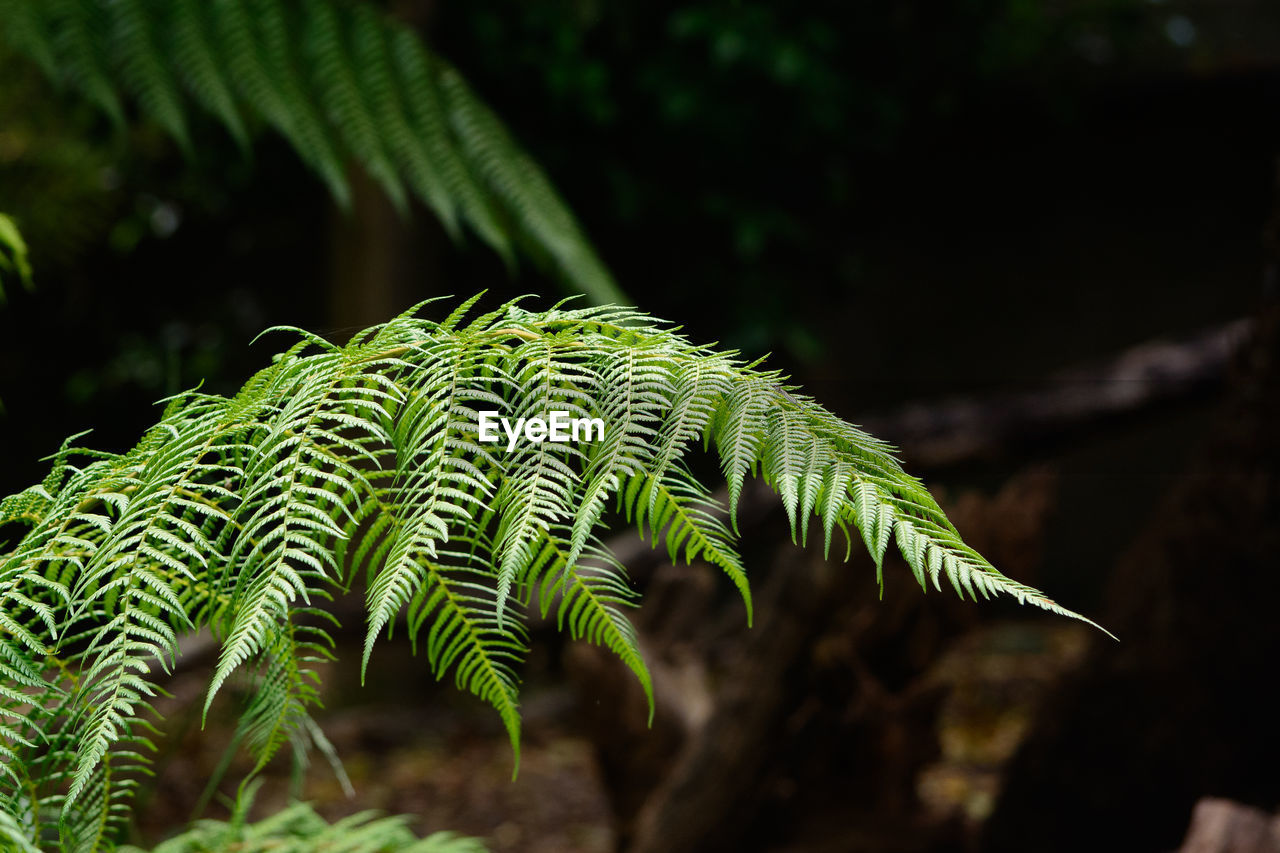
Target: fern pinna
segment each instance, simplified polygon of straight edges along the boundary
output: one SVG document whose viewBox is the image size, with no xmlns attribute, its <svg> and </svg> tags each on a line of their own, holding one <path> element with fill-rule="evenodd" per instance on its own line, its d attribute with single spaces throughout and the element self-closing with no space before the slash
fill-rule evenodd
<svg viewBox="0 0 1280 853">
<path fill-rule="evenodd" d="M 130 452 L 116 455 L 65 445 L 46 481 L 0 503 L 0 524 L 28 528 L 0 554 L 0 799 L 7 822 L 28 836 L 87 850 L 111 845 L 147 765 L 156 681 L 175 659 L 181 634 L 208 627 L 222 644 L 208 699 L 238 670 L 257 680 L 240 732 L 262 766 L 284 744 L 300 747 L 317 732 L 307 713 L 317 700 L 311 664 L 329 657 L 323 605 L 334 593 L 362 584 L 368 607 L 363 666 L 379 637 L 400 622 L 431 668 L 496 707 L 519 759 L 518 666 L 527 648 L 523 620 L 532 607 L 555 615 L 562 632 L 611 648 L 634 672 L 652 701 L 650 678 L 624 610 L 635 599 L 623 569 L 597 537 L 604 511 L 613 504 L 675 559 L 714 563 L 735 583 L 752 615 L 747 576 L 721 505 L 683 462 L 699 444 L 714 445 L 728 484 L 730 519 L 747 475 L 760 475 L 781 495 L 795 538 L 804 539 L 812 515 L 821 519 L 824 548 L 856 527 L 879 568 L 892 539 L 922 586 L 945 577 L 963 597 L 1003 593 L 1054 612 L 1075 616 L 1032 589 L 1005 577 L 965 544 L 921 483 L 904 473 L 886 446 L 798 393 L 783 377 L 687 339 L 642 314 L 616 307 L 530 312 L 513 303 L 473 318 L 475 298 L 438 323 L 406 315 L 363 332 L 341 348 L 306 332 L 231 399 L 192 391 L 170 399 L 163 417 Z M 599 418 L 606 428 L 590 442 L 481 441 L 482 412 L 509 418 Z"/>
<path fill-rule="evenodd" d="M 357 160 L 403 213 L 413 196 L 429 207 L 452 237 L 459 240 L 465 225 L 513 266 L 518 251 L 545 267 L 571 290 L 597 303 L 626 301 L 550 181 L 454 67 L 427 48 L 410 28 L 388 17 L 372 3 L 337 0 L 0 0 L 0 41 L 38 64 L 49 78 L 94 104 L 118 126 L 125 126 L 131 102 L 190 154 L 199 117 L 213 117 L 245 150 L 256 127 L 267 125 L 286 139 L 344 207 L 351 201 L 346 161 Z"/>
</svg>

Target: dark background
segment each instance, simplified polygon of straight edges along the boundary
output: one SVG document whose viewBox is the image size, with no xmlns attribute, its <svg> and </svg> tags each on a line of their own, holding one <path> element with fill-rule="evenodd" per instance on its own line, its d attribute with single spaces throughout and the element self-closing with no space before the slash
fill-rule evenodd
<svg viewBox="0 0 1280 853">
<path fill-rule="evenodd" d="M 1174 850 L 1199 797 L 1216 794 L 1273 810 L 1280 801 L 1275 699 L 1278 481 L 1273 246 L 1280 133 L 1280 7 L 1261 1 L 861 2 L 403 2 L 387 4 L 456 64 L 551 175 L 624 289 L 643 310 L 683 325 L 690 337 L 765 355 L 846 419 L 883 424 L 971 541 L 1011 573 L 1108 626 L 1121 642 L 1004 604 L 963 605 L 917 590 L 898 564 L 879 603 L 866 560 L 829 568 L 785 549 L 785 527 L 763 501 L 743 554 L 775 615 L 747 632 L 721 581 L 636 556 L 635 572 L 648 597 L 637 619 L 674 710 L 649 733 L 609 664 L 548 637 L 526 673 L 531 757 L 517 784 L 506 782 L 502 737 L 482 706 L 433 687 L 421 664 L 394 658 L 364 692 L 335 673 L 329 688 L 330 724 L 367 805 L 418 814 L 421 829 L 452 828 L 487 836 L 494 849 Z M 527 267 L 512 273 L 481 246 L 453 246 L 425 209 L 402 221 L 360 174 L 353 212 L 340 214 L 282 141 L 264 137 L 247 160 L 215 125 L 204 126 L 193 163 L 145 125 L 118 139 L 99 117 L 54 93 L 19 59 L 0 56 L 0 209 L 22 215 L 39 282 L 0 310 L 0 495 L 24 489 L 67 435 L 93 427 L 96 446 L 124 450 L 158 414 L 154 401 L 195 383 L 228 394 L 270 358 L 272 341 L 248 344 L 266 326 L 291 323 L 340 339 L 432 295 L 561 293 Z M 914 455 L 901 408 L 967 394 L 997 416 L 1006 397 L 1155 340 L 1177 341 L 1250 317 L 1254 335 L 1192 388 L 1115 415 L 1057 424 L 1049 417 L 950 458 Z M 165 765 L 174 792 L 201 771 L 197 758 Z M 158 796 L 149 834 L 187 814 Z M 309 797 L 349 811 L 319 769 Z M 737 752 L 718 756 L 712 731 Z"/>
</svg>

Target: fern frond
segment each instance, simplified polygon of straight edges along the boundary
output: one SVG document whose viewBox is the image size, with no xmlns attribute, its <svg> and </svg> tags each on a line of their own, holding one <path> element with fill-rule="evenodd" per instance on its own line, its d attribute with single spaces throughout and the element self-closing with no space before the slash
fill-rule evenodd
<svg viewBox="0 0 1280 853">
<path fill-rule="evenodd" d="M 147 0 L 114 0 L 116 33 L 115 37 L 119 46 L 120 70 L 126 86 L 136 97 L 144 112 L 169 133 L 190 157 L 191 145 L 178 78 L 166 64 L 164 55 L 160 50 L 159 40 L 163 37 L 159 31 L 167 22 L 159 15 L 163 13 Z"/>
<path fill-rule="evenodd" d="M 967 545 L 922 484 L 902 471 L 888 446 L 832 415 L 775 374 L 689 341 L 665 326 L 629 309 L 610 307 L 529 312 L 514 302 L 470 319 L 474 298 L 437 323 L 407 314 L 359 334 L 342 348 L 306 332 L 230 399 L 190 392 L 170 399 L 162 419 L 127 454 L 109 454 L 63 445 L 45 482 L 0 501 L 0 522 L 26 531 L 0 551 L 0 815 L 41 843 L 58 831 L 67 849 L 109 849 L 128 814 L 130 796 L 148 772 L 152 699 L 184 633 L 208 628 L 222 644 L 206 705 L 232 675 L 243 672 L 253 687 L 238 730 L 260 769 L 285 743 L 300 752 L 318 733 L 309 711 L 318 701 L 313 664 L 328 657 L 328 603 L 333 593 L 363 583 L 367 614 L 364 666 L 378 639 L 401 623 L 430 670 L 495 707 L 520 759 L 519 671 L 529 640 L 524 621 L 534 605 L 571 637 L 606 646 L 632 670 L 652 703 L 652 683 L 625 608 L 635 602 L 624 571 L 597 538 L 609 500 L 673 560 L 707 562 L 728 574 L 753 615 L 747 574 L 728 523 L 748 473 L 758 473 L 781 495 L 795 540 L 804 543 L 812 516 L 820 518 L 828 551 L 836 528 L 858 527 L 880 575 L 889 543 L 895 542 L 921 586 L 940 588 L 943 574 L 961 596 L 1004 594 L 1056 613 L 1082 618 L 1000 572 Z M 507 418 L 581 418 L 604 423 L 603 434 L 561 443 L 545 431 L 486 438 L 481 412 Z M 728 508 L 692 475 L 686 460 L 699 436 L 718 454 L 729 488 Z"/>
<path fill-rule="evenodd" d="M 20 853 L 41 853 L 31 842 L 28 828 L 24 826 L 8 812 L 0 811 L 0 840 L 7 848 Z"/>
<path fill-rule="evenodd" d="M 260 654 L 262 665 L 251 685 L 248 702 L 241 716 L 233 742 L 245 742 L 256 762 L 251 775 L 261 771 L 283 745 L 301 738 L 307 730 L 311 706 L 319 706 L 319 679 L 311 666 L 334 659 L 328 648 L 331 641 L 322 629 L 296 623 L 310 615 L 319 615 L 319 611 L 300 608 L 270 635 Z"/>
<path fill-rule="evenodd" d="M 453 129 L 461 143 L 461 152 L 503 212 L 515 222 L 514 236 L 550 259 L 552 268 L 557 270 L 594 304 L 621 302 L 622 295 L 584 236 L 568 207 L 562 202 L 543 172 L 525 152 L 518 147 L 498 118 L 470 89 L 459 72 L 443 63 L 438 81 Z"/>
<path fill-rule="evenodd" d="M 536 545 L 550 527 L 573 515 L 581 476 L 572 465 L 573 457 L 582 455 L 572 444 L 524 442 L 506 454 L 510 461 L 503 464 L 504 480 L 495 502 L 500 518 L 497 539 L 500 555 L 498 599 L 500 615 L 512 582 L 536 556 Z M 601 382 L 592 370 L 584 370 L 569 351 L 575 342 L 530 332 L 534 339 L 524 340 L 513 350 L 515 392 L 524 403 L 516 408 L 518 418 L 550 420 L 552 410 L 566 411 L 577 418 L 588 415 L 581 398 Z M 586 536 L 578 537 L 579 526 L 575 520 L 575 537 L 571 552 L 579 552 Z M 589 485 L 577 513 L 587 510 L 593 499 Z M 571 553 L 569 562 L 576 560 L 576 553 Z"/>
<path fill-rule="evenodd" d="M 420 138 L 412 125 L 405 103 L 410 97 L 399 84 L 394 65 L 393 36 L 382 26 L 376 12 L 367 6 L 358 6 L 355 12 L 354 27 L 351 35 L 353 61 L 359 78 L 358 87 L 369 94 L 374 124 L 384 134 L 389 151 L 398 165 L 395 171 L 404 174 L 406 182 L 435 212 L 447 231 L 456 239 L 458 235 L 456 204 L 449 192 L 436 157 L 431 154 L 425 137 Z"/>
<path fill-rule="evenodd" d="M 658 427 L 674 393 L 674 384 L 671 380 L 671 361 L 661 349 L 650 351 L 637 347 L 601 367 L 599 384 L 602 389 L 597 410 L 602 421 L 608 425 L 603 438 L 594 444 L 586 459 L 584 487 L 572 527 L 573 533 L 567 562 L 576 562 L 593 529 L 597 525 L 609 496 L 618 491 L 624 478 L 634 477 L 654 455 Z"/>
<path fill-rule="evenodd" d="M 173 0 L 172 33 L 175 55 L 184 58 L 179 68 L 184 85 L 198 103 L 215 116 L 244 150 L 249 148 L 249 135 L 235 100 L 229 76 L 231 69 L 218 55 L 217 34 L 209 12 L 212 5 L 201 0 Z"/>
<path fill-rule="evenodd" d="M 662 477 L 646 475 L 631 478 L 622 497 L 628 519 L 635 522 L 642 535 L 647 527 L 653 543 L 665 542 L 670 559 L 688 564 L 699 558 L 725 572 L 738 590 L 744 602 L 748 626 L 753 622 L 753 604 L 745 569 L 731 542 L 731 534 L 720 519 L 727 512 L 683 465 L 671 467 Z"/>
<path fill-rule="evenodd" d="M 558 601 L 557 624 L 560 631 L 567 630 L 573 640 L 584 640 L 609 649 L 632 671 L 641 685 L 648 701 L 650 723 L 654 713 L 652 678 L 642 655 L 636 633 L 622 608 L 635 606 L 640 596 L 627 584 L 625 567 L 596 539 L 588 542 L 582 553 L 587 562 L 570 563 L 562 543 L 572 535 L 563 527 L 546 533 L 537 555 L 527 568 L 523 582 L 529 593 L 535 595 L 543 618 L 547 617 L 553 604 Z"/>
<path fill-rule="evenodd" d="M 483 513 L 493 490 L 481 469 L 465 457 L 472 456 L 482 465 L 494 463 L 488 453 L 467 437 L 477 431 L 475 405 L 500 405 L 501 397 L 478 389 L 467 389 L 463 380 L 475 367 L 476 350 L 450 339 L 423 350 L 432 359 L 415 373 L 392 438 L 398 464 L 389 494 L 394 509 L 383 515 L 391 531 L 387 541 L 385 564 L 371 578 L 368 591 L 369 623 L 362 663 L 362 675 L 377 635 L 413 597 L 426 579 L 420 567 L 427 560 L 438 560 L 437 545 L 448 543 L 450 524 L 462 526 L 472 537 L 479 532 L 471 522 L 472 517 Z M 366 537 L 367 549 L 381 531 Z"/>
<path fill-rule="evenodd" d="M 365 3 L 313 0 L 0 0 L 0 38 L 102 110 L 118 128 L 126 123 L 131 101 L 190 154 L 192 123 L 204 112 L 219 122 L 246 149 L 254 120 L 267 123 L 286 139 L 344 208 L 352 202 L 345 165 L 356 161 L 382 186 L 399 211 L 407 211 L 411 193 L 434 212 L 456 240 L 464 222 L 511 266 L 519 249 L 568 287 L 597 303 L 626 301 L 552 183 L 451 65 L 428 52 L 414 32 Z"/>
<path fill-rule="evenodd" d="M 57 82 L 68 82 L 91 102 L 102 110 L 117 127 L 123 127 L 125 120 L 124 108 L 120 94 L 113 81 L 114 76 L 110 55 L 112 51 L 110 38 L 103 36 L 117 31 L 104 4 L 66 0 L 51 0 L 40 5 L 48 17 L 44 26 L 34 32 L 48 33 L 49 43 L 42 53 L 52 52 L 55 56 L 56 67 L 64 70 L 65 79 Z M 19 42 L 13 46 L 20 50 L 33 47 Z"/>
<path fill-rule="evenodd" d="M 302 96 L 280 76 L 280 27 L 274 28 L 276 38 L 269 41 L 260 33 L 256 20 L 259 8 L 245 8 L 246 0 L 219 0 L 210 6 L 212 24 L 208 40 L 214 47 L 214 58 L 226 63 L 236 91 L 246 108 L 261 117 L 291 144 L 305 163 L 318 173 L 339 205 L 349 208 L 351 196 L 339 156 L 327 137 L 316 126 L 314 105 L 307 103 L 301 109 L 297 99 Z M 193 28 L 200 24 L 191 18 L 186 25 Z"/>
<path fill-rule="evenodd" d="M 419 636 L 427 622 L 426 639 L 422 645 L 434 673 L 440 678 L 452 670 L 456 685 L 489 703 L 497 710 L 511 741 L 515 762 L 513 773 L 519 768 L 520 718 L 518 708 L 518 678 L 515 669 L 526 653 L 527 641 L 522 625 L 500 618 L 492 570 L 483 565 L 471 565 L 474 555 L 466 551 L 447 551 L 442 555 L 447 562 L 423 561 L 425 580 L 408 607 L 408 631 L 416 651 Z"/>
<path fill-rule="evenodd" d="M 726 477 L 732 523 L 736 526 L 736 509 L 747 474 L 755 472 L 764 436 L 761 426 L 776 395 L 774 390 L 776 377 L 764 376 L 750 376 L 733 382 L 728 393 L 723 395 L 712 419 L 712 430 L 719 453 L 722 469 Z"/>
<path fill-rule="evenodd" d="M 344 21 L 339 21 L 335 6 L 324 0 L 305 0 L 302 6 L 302 38 L 312 66 L 317 90 L 330 123 L 339 129 L 346 146 L 382 186 L 396 207 L 403 213 L 407 208 L 407 196 L 398 171 L 394 168 L 382 141 L 376 115 L 378 102 L 388 96 L 386 91 L 362 89 L 359 84 L 353 56 L 344 33 Z"/>
</svg>

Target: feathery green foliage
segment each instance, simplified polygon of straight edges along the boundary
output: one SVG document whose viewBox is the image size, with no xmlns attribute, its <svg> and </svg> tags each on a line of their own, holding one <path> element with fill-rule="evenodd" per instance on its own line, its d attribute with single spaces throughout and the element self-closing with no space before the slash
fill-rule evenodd
<svg viewBox="0 0 1280 853">
<path fill-rule="evenodd" d="M 267 818 L 251 824 L 246 818 L 252 796 L 245 796 L 237 806 L 236 812 L 229 821 L 202 820 L 189 830 L 156 846 L 150 853 L 486 853 L 487 849 L 479 840 L 446 832 L 436 833 L 422 839 L 416 838 L 400 817 L 379 817 L 369 812 L 359 813 L 330 824 L 305 803 L 296 803 Z M 145 853 L 138 847 L 124 846 L 120 853 Z"/>
<path fill-rule="evenodd" d="M 0 38 L 38 64 L 51 79 L 94 103 L 119 127 L 129 119 L 129 104 L 165 130 L 189 155 L 198 114 L 213 116 L 247 151 L 254 127 L 265 124 L 284 136 L 343 206 L 351 203 L 345 163 L 354 157 L 383 188 L 402 213 L 413 195 L 434 211 L 452 237 L 460 239 L 464 223 L 513 266 L 519 250 L 550 270 L 563 284 L 598 304 L 626 301 L 548 179 L 449 63 L 426 49 L 415 33 L 367 4 L 324 0 L 0 0 Z"/>
<path fill-rule="evenodd" d="M 858 527 L 879 568 L 893 538 L 922 587 L 946 578 L 962 597 L 1002 593 L 1057 613 L 1074 616 L 1035 590 L 1003 576 L 964 542 L 925 488 L 901 469 L 888 446 L 834 416 L 773 373 L 689 340 L 646 316 L 618 307 L 530 312 L 513 303 L 471 319 L 475 297 L 437 323 L 407 314 L 363 332 L 342 348 L 306 332 L 230 399 L 191 391 L 171 399 L 160 422 L 125 454 L 63 446 L 46 481 L 0 502 L 0 525 L 26 530 L 0 552 L 0 811 L 32 839 L 78 851 L 107 848 L 127 818 L 130 796 L 147 771 L 153 700 L 186 632 L 209 628 L 222 645 L 207 699 L 239 671 L 254 679 L 253 700 L 242 716 L 241 732 L 261 767 L 282 745 L 312 738 L 316 661 L 327 659 L 324 604 L 335 592 L 363 586 L 367 604 L 366 664 L 379 636 L 401 622 L 431 669 L 496 707 L 519 759 L 518 667 L 528 647 L 523 621 L 535 606 L 571 636 L 609 647 L 632 669 L 653 701 L 650 679 L 624 610 L 635 598 L 622 568 L 596 536 L 610 503 L 674 558 L 719 566 L 740 590 L 751 620 L 750 588 L 721 505 L 683 462 L 699 445 L 714 446 L 729 484 L 731 514 L 747 474 L 762 476 L 781 496 L 798 542 L 817 514 L 828 550 L 835 531 Z M 604 433 L 585 443 L 481 441 L 481 411 L 550 420 L 553 410 L 604 421 Z"/>
</svg>

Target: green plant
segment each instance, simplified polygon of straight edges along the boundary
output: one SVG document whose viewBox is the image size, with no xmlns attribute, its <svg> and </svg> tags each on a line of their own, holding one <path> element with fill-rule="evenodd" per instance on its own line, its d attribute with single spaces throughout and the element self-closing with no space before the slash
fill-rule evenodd
<svg viewBox="0 0 1280 853">
<path fill-rule="evenodd" d="M 150 706 L 187 633 L 210 629 L 222 645 L 205 708 L 229 678 L 247 679 L 249 697 L 235 737 L 256 759 L 229 822 L 203 822 L 158 850 L 468 849 L 476 842 L 438 837 L 416 842 L 396 819 L 354 818 L 328 826 L 303 804 L 248 824 L 253 778 L 283 746 L 301 753 L 324 740 L 309 711 L 317 703 L 315 664 L 328 658 L 328 598 L 336 592 L 362 587 L 369 612 L 363 666 L 381 634 L 401 622 L 437 677 L 448 676 L 498 709 L 519 760 L 518 665 L 528 645 L 522 622 L 533 607 L 571 636 L 607 646 L 631 668 L 653 704 L 649 675 L 624 610 L 637 599 L 622 568 L 595 536 L 611 503 L 675 558 L 704 560 L 727 572 L 751 612 L 749 585 L 721 505 L 684 464 L 699 442 L 715 444 L 730 491 L 729 520 L 747 474 L 760 472 L 781 495 L 795 536 L 803 543 L 816 513 L 828 550 L 838 528 L 851 543 L 856 526 L 879 568 L 893 539 L 922 585 L 947 578 L 963 596 L 1003 592 L 1061 614 L 1068 611 L 1001 574 L 965 545 L 923 486 L 903 473 L 887 447 L 797 394 L 781 376 L 702 346 L 626 309 L 525 311 L 515 303 L 468 321 L 469 301 L 438 324 L 406 314 L 339 347 L 307 334 L 230 399 L 192 392 L 173 397 L 160 423 L 123 455 L 64 445 L 44 483 L 0 501 L 0 630 L 0 848 L 108 849 L 123 836 L 136 790 L 146 782 L 156 718 Z M 323 0 L 0 0 L 0 39 L 122 126 L 137 113 L 162 127 L 190 155 L 203 120 L 214 119 L 245 149 L 262 126 L 281 133 L 342 203 L 348 198 L 346 163 L 360 162 L 403 211 L 414 196 L 432 209 L 455 238 L 466 225 L 510 262 L 520 250 L 596 302 L 619 301 L 617 288 L 546 179 L 452 67 L 368 4 Z M 530 443 L 509 449 L 478 442 L 479 412 L 487 407 L 515 417 L 561 410 L 608 423 L 603 439 L 585 445 Z M 26 247 L 12 220 L 0 214 L 0 285 L 29 281 Z"/>
<path fill-rule="evenodd" d="M 127 124 L 131 100 L 145 118 L 160 126 L 191 156 L 200 118 L 213 117 L 248 152 L 251 139 L 263 124 L 280 133 L 320 177 L 343 207 L 351 201 L 346 166 L 351 159 L 361 164 L 403 213 L 414 196 L 428 206 L 455 240 L 466 225 L 513 266 L 518 251 L 547 269 L 568 288 L 598 303 L 627 301 L 543 172 L 448 62 L 426 49 L 414 32 L 365 3 L 313 0 L 0 0 L 0 40 L 39 65 L 49 79 L 95 104 L 118 128 Z"/>
<path fill-rule="evenodd" d="M 29 288 L 31 281 L 31 270 L 26 243 L 11 217 L 0 212 L 0 304 L 4 303 L 4 286 L 7 280 L 15 279 Z"/>
<path fill-rule="evenodd" d="M 855 526 L 879 568 L 893 539 L 922 586 L 947 578 L 962 597 L 1003 593 L 1054 612 L 1076 617 L 1036 591 L 1007 578 L 966 545 L 921 483 L 904 473 L 888 447 L 802 396 L 783 377 L 686 339 L 645 316 L 623 308 L 524 310 L 515 302 L 468 320 L 475 297 L 438 322 L 415 318 L 416 309 L 337 346 L 306 332 L 230 399 L 189 391 L 170 400 L 162 420 L 130 451 L 117 455 L 64 444 L 46 481 L 0 502 L 0 524 L 28 528 L 0 554 L 0 810 L 26 837 L 76 850 L 108 848 L 129 815 L 129 799 L 146 770 L 158 668 L 172 667 L 181 634 L 208 627 L 222 644 L 204 708 L 234 672 L 244 672 L 257 684 L 238 726 L 260 769 L 287 742 L 301 750 L 317 730 L 307 710 L 317 701 L 312 664 L 328 658 L 325 603 L 334 592 L 364 586 L 368 615 L 363 667 L 380 635 L 401 620 L 438 678 L 445 675 L 497 708 L 519 761 L 518 664 L 527 647 L 522 621 L 530 607 L 555 614 L 562 632 L 608 647 L 630 667 L 653 702 L 649 676 L 623 608 L 635 599 L 623 569 L 595 536 L 610 503 L 675 559 L 700 559 L 721 568 L 739 589 L 751 619 L 750 587 L 720 505 L 683 462 L 699 443 L 714 446 L 728 484 L 730 519 L 747 475 L 758 473 L 781 495 L 796 541 L 806 542 L 811 516 L 821 518 L 824 550 L 840 529 L 851 549 Z M 554 410 L 605 422 L 603 437 L 589 443 L 524 442 L 510 446 L 480 442 L 480 413 L 491 409 L 509 417 L 549 417 Z"/>
<path fill-rule="evenodd" d="M 213 851 L 234 851 L 238 853 L 422 853 L 485 853 L 486 847 L 478 840 L 441 832 L 419 840 L 405 827 L 403 818 L 378 817 L 366 811 L 330 824 L 305 803 L 295 803 L 256 823 L 248 821 L 247 814 L 253 798 L 251 791 L 240 798 L 230 821 L 202 820 L 186 831 L 154 847 L 151 853 L 209 853 Z M 143 853 L 139 848 L 127 846 L 120 853 Z"/>
</svg>

